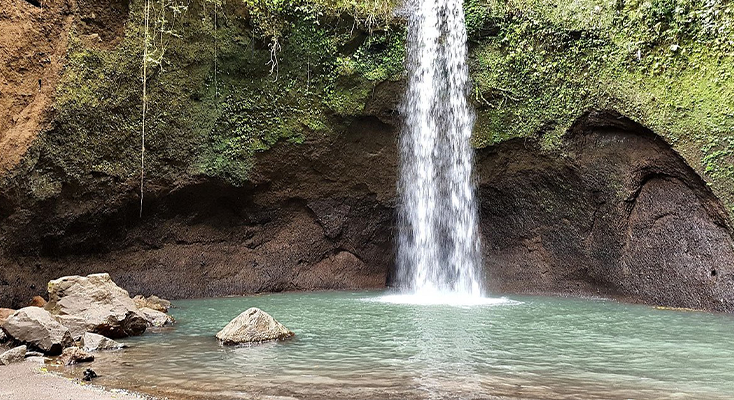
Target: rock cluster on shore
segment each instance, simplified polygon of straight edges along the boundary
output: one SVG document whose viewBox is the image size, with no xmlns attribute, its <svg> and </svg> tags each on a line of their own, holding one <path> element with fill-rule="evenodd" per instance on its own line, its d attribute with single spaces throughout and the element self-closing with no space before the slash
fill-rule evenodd
<svg viewBox="0 0 734 400">
<path fill-rule="evenodd" d="M 61 316 L 71 316 L 82 319 L 87 331 L 101 334 L 108 337 L 117 338 L 139 335 L 145 331 L 147 326 L 146 318 L 138 308 L 125 290 L 119 287 L 113 282 L 108 274 L 94 274 L 86 277 L 74 276 L 65 277 L 50 281 L 48 285 L 49 300 L 45 307 L 50 313 Z"/>
<path fill-rule="evenodd" d="M 171 303 L 156 296 L 146 298 L 142 296 L 130 297 L 128 292 L 116 285 L 106 273 L 85 276 L 69 276 L 50 281 L 48 285 L 49 302 L 39 296 L 31 301 L 31 305 L 18 310 L 0 309 L 0 343 L 5 341 L 18 346 L 0 355 L 0 364 L 21 360 L 25 357 L 27 349 L 37 350 L 46 355 L 62 355 L 59 359 L 65 365 L 93 360 L 94 356 L 86 352 L 92 351 L 120 349 L 124 346 L 111 339 L 143 334 L 148 327 L 160 327 L 174 323 L 173 318 L 166 313 Z"/>
</svg>

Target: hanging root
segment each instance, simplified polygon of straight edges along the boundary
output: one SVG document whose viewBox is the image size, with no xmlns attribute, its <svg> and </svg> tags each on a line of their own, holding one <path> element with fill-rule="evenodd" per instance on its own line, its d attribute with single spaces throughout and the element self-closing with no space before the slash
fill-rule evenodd
<svg viewBox="0 0 734 400">
<path fill-rule="evenodd" d="M 281 49 L 278 38 L 277 37 L 273 37 L 271 42 L 269 46 L 270 50 L 270 61 L 265 65 L 270 65 L 270 74 L 275 73 L 275 77 L 274 81 L 277 81 L 278 77 L 278 59 L 277 57 L 278 53 Z"/>
</svg>

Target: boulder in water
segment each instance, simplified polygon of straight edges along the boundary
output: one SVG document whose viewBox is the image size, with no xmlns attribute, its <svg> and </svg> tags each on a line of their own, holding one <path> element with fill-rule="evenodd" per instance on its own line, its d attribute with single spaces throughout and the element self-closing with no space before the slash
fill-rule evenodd
<svg viewBox="0 0 734 400">
<path fill-rule="evenodd" d="M 82 341 L 83 345 L 83 350 L 88 351 L 117 350 L 124 348 L 125 346 L 113 340 L 98 334 L 88 332 L 84 334 Z"/>
<path fill-rule="evenodd" d="M 73 345 L 73 340 L 68 328 L 62 325 L 47 311 L 41 308 L 35 307 L 26 307 L 17 311 L 5 321 L 2 327 L 9 336 L 18 341 L 49 354 L 59 354 L 65 348 Z"/>
<path fill-rule="evenodd" d="M 65 365 L 70 365 L 85 362 L 89 362 L 94 361 L 94 355 L 91 354 L 83 350 L 78 347 L 69 347 L 64 349 L 62 354 L 57 360 L 60 364 Z"/>
<path fill-rule="evenodd" d="M 53 314 L 61 316 L 68 315 L 84 318 L 86 325 L 86 330 L 97 333 L 113 338 L 118 338 L 142 334 L 146 328 L 146 321 L 126 291 L 115 284 L 107 273 L 85 276 L 69 276 L 50 281 L 48 287 L 49 301 L 45 308 Z"/>
<path fill-rule="evenodd" d="M 27 349 L 26 345 L 22 345 L 6 351 L 0 355 L 0 365 L 8 365 L 12 363 L 22 362 L 25 358 Z"/>
<path fill-rule="evenodd" d="M 167 313 L 171 306 L 171 302 L 167 300 L 159 298 L 158 296 L 152 295 L 147 298 L 141 295 L 138 295 L 133 298 L 133 300 L 136 306 L 140 309 L 145 308 L 149 308 L 160 312 Z"/>
<path fill-rule="evenodd" d="M 175 321 L 171 316 L 160 311 L 155 310 L 150 308 L 144 307 L 139 310 L 144 317 L 146 321 L 150 327 L 162 327 L 173 324 Z"/>
<path fill-rule="evenodd" d="M 224 345 L 231 345 L 253 343 L 290 338 L 295 335 L 294 333 L 278 322 L 270 315 L 259 309 L 253 307 L 240 314 L 215 335 Z"/>
</svg>

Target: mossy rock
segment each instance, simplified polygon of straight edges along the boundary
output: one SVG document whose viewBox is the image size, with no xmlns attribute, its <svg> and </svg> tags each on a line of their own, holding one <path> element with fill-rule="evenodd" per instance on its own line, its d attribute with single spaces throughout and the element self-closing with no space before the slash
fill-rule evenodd
<svg viewBox="0 0 734 400">
<path fill-rule="evenodd" d="M 734 214 L 734 7 L 725 1 L 661 0 L 646 1 L 588 0 L 465 0 L 465 10 L 470 43 L 471 96 L 478 114 L 473 143 L 480 148 L 518 137 L 538 138 L 546 150 L 562 151 L 562 137 L 580 116 L 591 110 L 614 109 L 664 137 L 706 181 Z M 231 2 L 200 0 L 192 2 L 154 2 L 146 80 L 147 96 L 145 178 L 169 181 L 200 175 L 217 177 L 236 185 L 246 184 L 258 154 L 282 141 L 301 146 L 312 135 L 341 135 L 353 119 L 361 116 L 379 84 L 404 78 L 405 24 L 394 16 L 395 1 L 358 2 L 347 0 L 247 0 Z M 140 176 L 142 85 L 142 64 L 145 39 L 143 0 L 132 0 L 123 38 L 111 46 L 93 46 L 85 35 L 72 30 L 66 66 L 57 93 L 54 128 L 40 136 L 11 180 L 42 201 L 60 194 L 60 181 L 82 187 L 103 177 L 111 182 L 133 184 Z"/>
<path fill-rule="evenodd" d="M 133 182 L 140 176 L 142 143 L 143 57 L 147 42 L 146 80 L 145 157 L 145 179 L 171 181 L 197 175 L 213 176 L 237 185 L 246 183 L 256 155 L 281 141 L 300 145 L 311 134 L 341 134 L 351 118 L 362 113 L 367 97 L 378 82 L 401 77 L 404 48 L 404 31 L 401 25 L 390 25 L 384 14 L 388 3 L 372 2 L 372 6 L 343 1 L 263 2 L 174 1 L 152 3 L 150 27 L 146 37 L 143 1 L 135 0 L 131 4 L 124 37 L 113 46 L 99 46 L 75 30 L 71 32 L 66 65 L 56 95 L 54 129 L 42 134 L 16 176 L 41 168 L 54 178 L 40 179 L 35 185 L 39 200 L 53 194 L 57 181 L 73 181 L 82 186 L 104 176 L 118 182 Z M 277 33 L 258 26 L 262 19 L 255 14 L 274 11 L 269 20 L 279 19 L 281 28 Z M 272 39 L 276 33 L 279 48 L 271 53 Z M 347 73 L 343 67 L 346 63 L 352 67 Z"/>
<path fill-rule="evenodd" d="M 556 0 L 527 0 L 513 1 L 467 0 L 468 31 L 472 36 L 471 69 L 475 84 L 472 93 L 478 112 L 475 140 L 477 147 L 488 146 L 513 137 L 539 137 L 546 149 L 557 149 L 572 123 L 587 111 L 613 109 L 649 128 L 666 139 L 708 183 L 729 209 L 730 214 L 734 213 L 734 47 L 734 6 L 725 1 L 662 0 L 646 1 L 586 0 L 571 2 Z"/>
</svg>

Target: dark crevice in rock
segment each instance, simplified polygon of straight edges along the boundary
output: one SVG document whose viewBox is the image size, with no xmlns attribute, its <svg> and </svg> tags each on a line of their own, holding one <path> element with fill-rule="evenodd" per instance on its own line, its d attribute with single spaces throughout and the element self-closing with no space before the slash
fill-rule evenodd
<svg viewBox="0 0 734 400">
<path fill-rule="evenodd" d="M 23 0 L 26 2 L 36 7 L 41 8 L 42 6 L 40 0 Z"/>
</svg>

